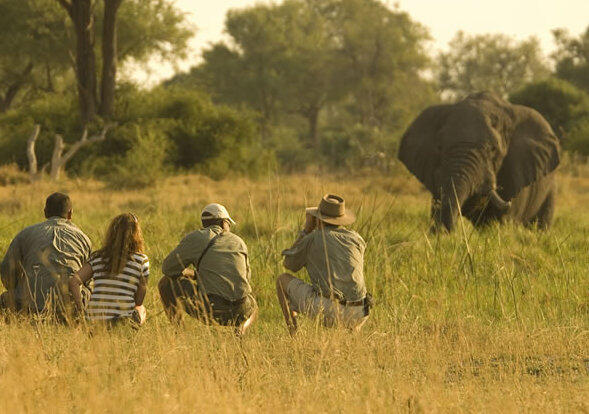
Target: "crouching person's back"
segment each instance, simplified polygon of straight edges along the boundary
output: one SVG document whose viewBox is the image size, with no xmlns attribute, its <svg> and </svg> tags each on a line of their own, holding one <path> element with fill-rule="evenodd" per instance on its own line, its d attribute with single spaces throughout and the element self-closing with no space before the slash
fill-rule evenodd
<svg viewBox="0 0 589 414">
<path fill-rule="evenodd" d="M 238 334 L 243 334 L 251 324 L 257 315 L 257 305 L 252 293 L 250 282 L 251 275 L 246 244 L 241 238 L 230 231 L 233 221 L 224 207 L 218 204 L 209 204 L 203 211 L 201 217 L 203 228 L 188 234 L 166 258 L 161 266 L 164 275 L 159 284 L 160 295 L 168 318 L 175 323 L 181 321 L 182 311 L 207 323 L 217 323 L 224 326 L 235 326 Z"/>
</svg>

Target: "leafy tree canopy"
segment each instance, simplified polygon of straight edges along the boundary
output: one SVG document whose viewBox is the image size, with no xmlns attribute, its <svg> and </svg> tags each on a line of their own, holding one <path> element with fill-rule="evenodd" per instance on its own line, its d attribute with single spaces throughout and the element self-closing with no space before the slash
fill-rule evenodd
<svg viewBox="0 0 589 414">
<path fill-rule="evenodd" d="M 577 38 L 573 37 L 566 29 L 559 29 L 552 31 L 558 47 L 557 51 L 552 56 L 556 63 L 556 75 L 560 78 L 568 81 L 578 87 L 589 93 L 589 25 L 585 32 Z"/>
<path fill-rule="evenodd" d="M 7 110 L 24 97 L 33 97 L 39 93 L 56 91 L 64 80 L 69 88 L 74 80 L 70 70 L 74 62 L 75 40 L 71 23 L 56 0 L 1 0 L 0 5 L 0 94 L 0 113 Z M 172 59 L 185 54 L 188 39 L 193 35 L 186 24 L 184 14 L 174 7 L 172 2 L 161 0 L 125 0 L 121 6 L 118 19 L 118 61 L 123 64 L 131 59 L 143 61 L 156 54 L 165 59 Z M 96 0 L 94 12 L 97 29 L 96 55 L 100 56 L 100 41 L 104 3 Z"/>
<path fill-rule="evenodd" d="M 477 91 L 488 90 L 505 97 L 522 87 L 527 83 L 548 77 L 549 71 L 537 39 L 532 37 L 526 40 L 518 42 L 503 34 L 469 35 L 459 31 L 450 43 L 449 51 L 439 55 L 439 65 L 436 75 L 441 91 L 455 98 L 460 98 Z"/>
<path fill-rule="evenodd" d="M 408 121 L 409 114 L 414 108 L 407 101 L 421 101 L 424 94 L 431 98 L 431 94 L 420 75 L 428 64 L 424 44 L 428 38 L 427 31 L 406 14 L 389 8 L 377 0 L 288 0 L 279 5 L 261 5 L 229 12 L 225 25 L 232 42 L 218 42 L 204 52 L 204 63 L 192 69 L 190 74 L 177 77 L 170 82 L 206 88 L 217 101 L 234 105 L 244 105 L 259 112 L 263 134 L 269 125 L 283 121 L 293 115 L 303 117 L 308 125 L 307 136 L 311 145 L 317 146 L 319 122 L 325 108 L 338 108 L 335 112 L 345 112 L 350 121 L 384 128 L 397 127 Z"/>
</svg>

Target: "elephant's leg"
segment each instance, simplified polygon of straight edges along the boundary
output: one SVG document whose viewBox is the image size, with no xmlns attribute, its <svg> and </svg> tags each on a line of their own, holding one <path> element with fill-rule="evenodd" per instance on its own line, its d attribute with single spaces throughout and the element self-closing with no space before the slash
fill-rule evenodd
<svg viewBox="0 0 589 414">
<path fill-rule="evenodd" d="M 553 219 L 555 208 L 555 192 L 553 189 L 547 196 L 544 202 L 540 208 L 536 216 L 533 221 L 537 223 L 537 227 L 540 229 L 547 229 L 551 224 Z"/>
<path fill-rule="evenodd" d="M 434 233 L 440 230 L 441 223 L 441 200 L 434 198 L 432 198 L 431 204 L 430 217 L 431 221 L 430 232 Z"/>
</svg>

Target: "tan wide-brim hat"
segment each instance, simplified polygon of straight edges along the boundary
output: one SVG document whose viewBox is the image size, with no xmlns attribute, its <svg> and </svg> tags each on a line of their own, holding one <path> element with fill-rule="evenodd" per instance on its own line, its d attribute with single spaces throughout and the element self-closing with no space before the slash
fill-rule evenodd
<svg viewBox="0 0 589 414">
<path fill-rule="evenodd" d="M 348 225 L 353 223 L 356 218 L 354 214 L 346 210 L 345 206 L 345 202 L 343 198 L 337 195 L 327 194 L 322 199 L 318 207 L 307 208 L 306 212 L 311 215 L 328 224 L 337 225 Z"/>
</svg>

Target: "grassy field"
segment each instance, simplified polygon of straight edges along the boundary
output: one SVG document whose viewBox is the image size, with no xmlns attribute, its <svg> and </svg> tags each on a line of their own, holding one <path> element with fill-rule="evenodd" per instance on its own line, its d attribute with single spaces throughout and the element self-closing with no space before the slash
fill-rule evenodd
<svg viewBox="0 0 589 414">
<path fill-rule="evenodd" d="M 382 412 L 386 411 L 429 412 L 589 412 L 589 166 L 562 168 L 557 215 L 551 231 L 539 232 L 508 224 L 475 231 L 466 221 L 451 235 L 432 236 L 428 232 L 429 198 L 416 181 L 400 169 L 387 176 L 274 176 L 254 181 L 245 179 L 214 181 L 198 176 L 172 177 L 155 190 L 113 191 L 96 182 L 76 181 L 0 187 L 0 253 L 4 253 L 12 237 L 23 227 L 41 220 L 44 197 L 55 190 L 70 192 L 74 202 L 74 221 L 99 245 L 109 219 L 120 212 L 133 211 L 141 218 L 153 269 L 146 304 L 149 314 L 147 325 L 138 332 L 121 329 L 89 335 L 84 329 L 42 324 L 0 322 L 0 412 L 42 411 L 85 412 L 213 411 L 218 412 Z M 292 340 L 284 327 L 274 292 L 275 276 L 282 272 L 280 251 L 291 244 L 303 220 L 303 207 L 315 204 L 326 191 L 342 194 L 360 219 L 353 226 L 367 241 L 366 280 L 378 303 L 362 332 L 351 334 L 343 330 L 318 328 L 313 321 L 305 321 L 298 336 Z M 183 235 L 197 227 L 200 209 L 208 202 L 223 202 L 238 222 L 235 232 L 244 238 L 250 249 L 254 289 L 260 305 L 260 319 L 244 339 L 237 339 L 227 329 L 207 327 L 189 319 L 182 329 L 173 329 L 164 317 L 156 292 L 161 262 Z"/>
</svg>

